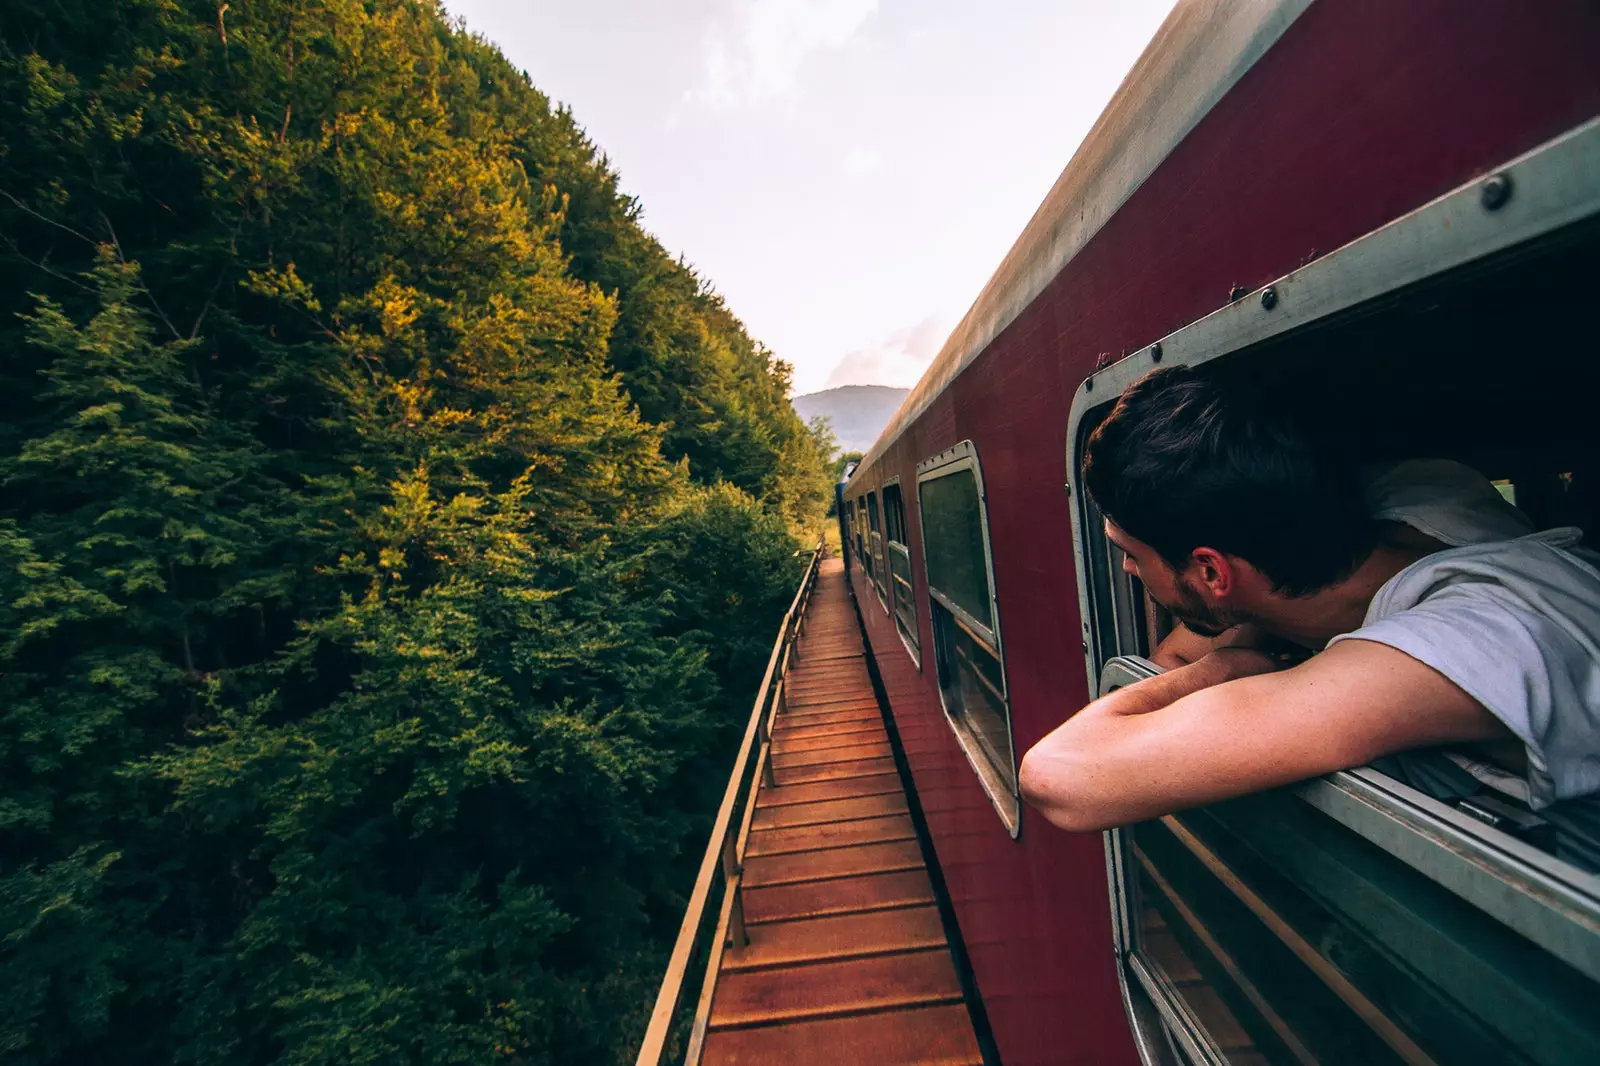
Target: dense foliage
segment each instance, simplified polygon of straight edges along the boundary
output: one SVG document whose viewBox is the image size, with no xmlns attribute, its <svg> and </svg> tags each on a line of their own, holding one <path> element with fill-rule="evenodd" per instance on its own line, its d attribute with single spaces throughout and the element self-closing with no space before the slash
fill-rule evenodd
<svg viewBox="0 0 1600 1066">
<path fill-rule="evenodd" d="M 821 528 L 828 445 L 787 407 L 788 369 L 751 340 L 709 287 L 642 231 L 636 206 L 579 128 L 493 50 L 417 0 L 10 0 L 0 11 L 0 973 L 0 1057 L 14 1063 L 594 1063 L 618 1059 L 638 1032 L 735 731 L 798 570 L 795 536 Z"/>
</svg>

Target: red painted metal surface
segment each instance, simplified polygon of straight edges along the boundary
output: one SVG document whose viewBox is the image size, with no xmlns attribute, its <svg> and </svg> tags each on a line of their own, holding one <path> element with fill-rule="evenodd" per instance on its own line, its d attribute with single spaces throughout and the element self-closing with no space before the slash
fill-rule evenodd
<svg viewBox="0 0 1600 1066">
<path fill-rule="evenodd" d="M 1135 350 L 1225 304 L 1231 286 L 1258 287 L 1600 113 L 1600 7 L 1584 0 L 1548 0 L 1525 6 L 1444 0 L 1340 0 L 1314 4 L 1176 148 L 1111 220 L 1016 319 L 852 485 L 852 496 L 901 475 L 915 559 L 922 556 L 914 491 L 916 463 L 966 438 L 976 442 L 985 481 L 1014 733 L 1019 755 L 1087 700 L 1064 473 L 1065 423 L 1072 396 L 1099 359 Z M 1058 832 L 1028 810 L 1019 841 L 1008 837 L 946 725 L 934 683 L 926 588 L 920 564 L 913 568 L 926 667 L 916 670 L 874 593 L 854 568 L 857 596 L 1005 1066 L 1055 1063 L 1112 1066 L 1136 1062 L 1117 985 L 1101 838 Z"/>
</svg>

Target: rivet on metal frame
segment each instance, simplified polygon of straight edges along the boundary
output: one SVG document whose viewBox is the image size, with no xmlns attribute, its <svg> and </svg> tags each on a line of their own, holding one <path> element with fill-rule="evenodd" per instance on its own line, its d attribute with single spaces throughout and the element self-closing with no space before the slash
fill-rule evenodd
<svg viewBox="0 0 1600 1066">
<path fill-rule="evenodd" d="M 1092 391 L 1094 383 L 1093 375 L 1092 375 L 1085 379 L 1084 386 L 1085 391 Z"/>
<path fill-rule="evenodd" d="M 1150 346 L 1150 357 L 1153 362 L 1160 362 L 1163 356 L 1162 346 L 1158 341 Z"/>
<path fill-rule="evenodd" d="M 1269 285 L 1262 290 L 1260 297 L 1261 306 L 1266 310 L 1272 310 L 1278 304 L 1278 294 L 1274 286 Z"/>
<path fill-rule="evenodd" d="M 1482 183 L 1480 194 L 1480 202 L 1487 211 L 1499 210 L 1510 199 L 1513 189 L 1511 177 L 1503 172 L 1491 176 Z"/>
</svg>

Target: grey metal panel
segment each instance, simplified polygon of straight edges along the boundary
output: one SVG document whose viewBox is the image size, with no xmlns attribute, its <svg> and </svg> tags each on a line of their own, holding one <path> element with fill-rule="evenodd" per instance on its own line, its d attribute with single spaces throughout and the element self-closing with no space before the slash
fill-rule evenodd
<svg viewBox="0 0 1600 1066">
<path fill-rule="evenodd" d="M 1310 5 L 1311 0 L 1180 0 L 1152 39 L 992 277 L 860 464 L 867 469 L 928 406 L 1040 293 L 1114 215 L 1193 128 Z"/>
<path fill-rule="evenodd" d="M 1473 819 L 1377 771 L 1366 768 L 1340 772 L 1296 787 L 1302 799 L 1593 979 L 1600 980 L 1600 879 Z"/>
</svg>

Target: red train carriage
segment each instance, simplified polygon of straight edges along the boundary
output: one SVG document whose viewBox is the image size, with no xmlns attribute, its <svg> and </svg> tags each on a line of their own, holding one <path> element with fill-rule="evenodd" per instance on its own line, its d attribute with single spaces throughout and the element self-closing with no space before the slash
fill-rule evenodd
<svg viewBox="0 0 1600 1066">
<path fill-rule="evenodd" d="M 1018 802 L 1019 755 L 1092 696 L 1145 671 L 1142 659 L 1167 624 L 1117 559 L 1076 479 L 1081 441 L 1122 389 L 1152 366 L 1227 359 L 1338 416 L 1351 452 L 1375 458 L 1442 454 L 1472 462 L 1541 523 L 1595 526 L 1600 358 L 1600 7 L 1586 0 L 1510 4 L 1453 0 L 1193 2 L 1175 10 L 920 384 L 842 489 L 853 588 L 1000 1058 L 1005 1064 L 1600 1062 L 1600 887 L 1582 834 L 1486 795 L 1442 802 L 1369 768 L 1105 835 L 1060 833 Z"/>
</svg>

